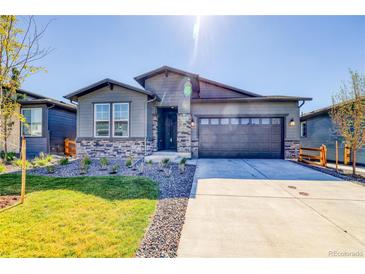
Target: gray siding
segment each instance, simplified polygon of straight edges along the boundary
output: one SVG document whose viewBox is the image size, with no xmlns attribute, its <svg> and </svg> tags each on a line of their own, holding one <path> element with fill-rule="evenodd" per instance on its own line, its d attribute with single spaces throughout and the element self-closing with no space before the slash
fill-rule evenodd
<svg viewBox="0 0 365 274">
<path fill-rule="evenodd" d="M 306 120 L 307 124 L 307 137 L 301 137 L 301 145 L 304 147 L 318 147 L 323 144 L 327 146 L 327 159 L 330 161 L 335 161 L 335 141 L 338 140 L 339 144 L 339 161 L 342 162 L 343 160 L 343 150 L 344 144 L 343 139 L 335 134 L 335 126 L 332 121 L 328 114 L 323 114 Z M 357 151 L 357 162 L 360 164 L 365 164 L 365 149 L 363 148 Z"/>
<path fill-rule="evenodd" d="M 299 109 L 296 102 L 260 102 L 242 103 L 231 102 L 227 103 L 192 103 L 192 114 L 196 122 L 196 116 L 206 115 L 229 116 L 241 115 L 248 116 L 254 116 L 256 115 L 263 116 L 267 115 L 267 117 L 280 116 L 284 117 L 285 128 L 284 126 L 284 140 L 295 140 L 299 141 L 300 137 L 299 116 Z M 192 130 L 192 140 L 197 140 L 198 138 L 197 134 L 199 126 L 197 122 L 196 125 Z M 296 124 L 295 126 L 289 126 L 288 123 L 293 118 Z"/>
<path fill-rule="evenodd" d="M 249 97 L 247 96 L 237 92 L 232 91 L 228 89 L 221 87 L 208 83 L 201 81 L 199 81 L 200 89 L 200 98 L 230 98 L 245 97 Z"/>
<path fill-rule="evenodd" d="M 108 87 L 103 88 L 85 95 L 78 99 L 79 102 L 77 116 L 77 137 L 93 137 L 94 133 L 93 131 L 94 125 L 94 103 L 130 102 L 130 137 L 145 137 L 147 128 L 146 115 L 146 109 L 147 95 L 143 94 L 120 87 L 114 86 L 113 91 Z"/>
<path fill-rule="evenodd" d="M 76 138 L 76 113 L 69 111 L 56 107 L 49 109 L 48 114 L 48 124 L 50 139 L 50 152 L 64 152 L 64 139 L 69 138 L 73 140 Z"/>
<path fill-rule="evenodd" d="M 169 72 L 167 76 L 163 73 L 154 76 L 145 80 L 145 86 L 146 89 L 154 92 L 161 98 L 161 102 L 157 102 L 157 106 L 163 107 L 172 106 L 178 106 L 178 113 L 190 113 L 190 97 L 184 97 L 184 86 L 187 80 L 187 77 L 177 74 Z"/>
</svg>

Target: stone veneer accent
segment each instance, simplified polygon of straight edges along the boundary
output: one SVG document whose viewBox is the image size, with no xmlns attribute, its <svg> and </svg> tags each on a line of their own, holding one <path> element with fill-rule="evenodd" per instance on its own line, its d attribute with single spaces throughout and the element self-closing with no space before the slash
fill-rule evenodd
<svg viewBox="0 0 365 274">
<path fill-rule="evenodd" d="M 285 150 L 284 148 L 285 159 L 297 159 L 299 154 L 299 150 L 300 142 L 299 140 L 285 140 L 284 142 Z"/>
<path fill-rule="evenodd" d="M 87 155 L 92 158 L 98 158 L 103 157 L 124 159 L 130 156 L 135 157 L 140 157 L 152 154 L 153 148 L 153 143 L 151 140 L 147 140 L 146 153 L 145 152 L 145 138 L 131 138 L 125 139 L 119 138 L 112 139 L 108 138 L 104 139 L 92 138 L 77 138 L 77 157 L 81 157 Z"/>
<path fill-rule="evenodd" d="M 158 145 L 158 115 L 156 114 L 152 114 L 152 140 L 153 150 L 154 152 L 157 151 Z"/>
<path fill-rule="evenodd" d="M 177 152 L 191 153 L 191 115 L 187 113 L 178 113 L 177 116 Z"/>
<path fill-rule="evenodd" d="M 192 158 L 198 158 L 199 142 L 198 140 L 192 140 L 191 143 L 191 148 Z"/>
</svg>

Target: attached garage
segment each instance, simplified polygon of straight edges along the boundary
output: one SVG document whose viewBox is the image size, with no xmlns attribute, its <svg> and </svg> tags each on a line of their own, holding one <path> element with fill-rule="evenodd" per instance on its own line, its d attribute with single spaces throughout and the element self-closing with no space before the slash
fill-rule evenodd
<svg viewBox="0 0 365 274">
<path fill-rule="evenodd" d="M 275 117 L 205 117 L 199 119 L 198 137 L 199 139 L 199 157 L 204 158 L 259 158 L 278 159 L 283 158 L 284 139 L 283 136 L 283 118 Z"/>
</svg>

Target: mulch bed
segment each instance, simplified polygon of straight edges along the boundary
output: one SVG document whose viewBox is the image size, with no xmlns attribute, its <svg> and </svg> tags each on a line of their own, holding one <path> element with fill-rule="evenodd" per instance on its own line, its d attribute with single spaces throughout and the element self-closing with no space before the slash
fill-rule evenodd
<svg viewBox="0 0 365 274">
<path fill-rule="evenodd" d="M 0 209 L 2 209 L 10 206 L 15 204 L 20 200 L 20 196 L 14 195 L 8 195 L 6 196 L 0 196 Z"/>
<path fill-rule="evenodd" d="M 168 168 L 162 171 L 159 164 L 145 165 L 142 173 L 137 164 L 135 169 L 126 167 L 124 160 L 110 160 L 109 169 L 116 164 L 119 166 L 119 171 L 114 175 L 110 175 L 108 170 L 101 170 L 98 160 L 92 160 L 88 173 L 81 176 L 113 176 L 117 175 L 134 176 L 142 176 L 147 177 L 159 183 L 159 199 L 156 212 L 136 254 L 136 257 L 151 258 L 169 258 L 177 256 L 177 251 L 182 229 L 185 220 L 185 216 L 195 171 L 195 166 L 187 164 L 184 172 L 180 173 L 178 165 L 174 163 L 170 164 Z M 46 168 L 41 168 L 29 170 L 28 174 L 52 176 L 53 177 L 69 177 L 80 176 L 80 161 L 76 160 L 67 165 L 61 166 L 56 166 L 54 173 L 49 174 Z"/>
<path fill-rule="evenodd" d="M 308 164 L 296 161 L 293 161 L 293 162 L 303 166 L 305 166 L 313 169 L 341 179 L 347 181 L 355 182 L 365 186 L 365 178 L 359 175 L 353 176 L 355 175 L 341 173 L 341 171 L 337 172 L 335 169 L 327 167 L 324 167 L 313 165 Z"/>
</svg>

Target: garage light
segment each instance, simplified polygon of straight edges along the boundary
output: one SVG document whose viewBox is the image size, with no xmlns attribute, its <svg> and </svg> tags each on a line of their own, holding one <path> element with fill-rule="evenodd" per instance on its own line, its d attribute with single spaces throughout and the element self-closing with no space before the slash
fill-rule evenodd
<svg viewBox="0 0 365 274">
<path fill-rule="evenodd" d="M 295 126 L 296 124 L 293 118 L 292 118 L 289 123 L 289 126 Z"/>
</svg>

